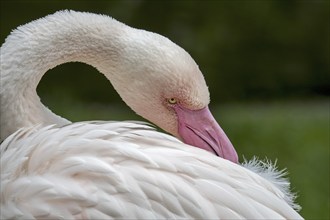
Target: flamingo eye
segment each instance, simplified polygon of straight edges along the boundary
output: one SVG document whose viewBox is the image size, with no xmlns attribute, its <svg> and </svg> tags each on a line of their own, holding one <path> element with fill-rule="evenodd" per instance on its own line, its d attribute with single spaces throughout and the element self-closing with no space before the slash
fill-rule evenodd
<svg viewBox="0 0 330 220">
<path fill-rule="evenodd" d="M 169 100 L 168 98 L 168 103 L 171 104 L 176 104 L 177 102 L 178 101 L 174 98 L 170 98 Z"/>
</svg>

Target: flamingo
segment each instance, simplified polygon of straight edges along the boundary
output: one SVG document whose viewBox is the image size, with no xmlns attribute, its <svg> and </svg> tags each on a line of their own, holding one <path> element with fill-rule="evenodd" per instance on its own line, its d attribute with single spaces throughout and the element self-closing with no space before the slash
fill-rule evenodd
<svg viewBox="0 0 330 220">
<path fill-rule="evenodd" d="M 154 33 L 130 27 L 108 16 L 74 11 L 60 11 L 19 27 L 10 34 L 1 47 L 1 149 L 1 219 L 167 219 L 188 218 L 211 219 L 303 219 L 298 213 L 299 205 L 294 203 L 294 194 L 290 192 L 288 182 L 273 164 L 254 160 L 240 164 L 234 147 L 209 110 L 209 92 L 203 76 L 196 63 L 186 51 L 165 37 Z M 67 62 L 82 62 L 93 66 L 107 77 L 126 104 L 135 112 L 172 135 L 156 131 L 149 123 L 131 121 L 117 122 L 94 121 L 73 123 L 55 114 L 42 104 L 36 92 L 36 88 L 43 75 L 50 69 Z"/>
</svg>

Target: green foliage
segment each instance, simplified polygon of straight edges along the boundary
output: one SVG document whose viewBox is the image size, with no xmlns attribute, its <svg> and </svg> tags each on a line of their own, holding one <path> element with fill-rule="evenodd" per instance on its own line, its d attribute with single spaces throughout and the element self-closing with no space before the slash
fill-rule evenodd
<svg viewBox="0 0 330 220">
<path fill-rule="evenodd" d="M 226 131 L 240 155 L 244 155 L 248 160 L 257 155 L 261 159 L 268 158 L 273 161 L 277 160 L 280 169 L 287 168 L 293 189 L 298 195 L 297 201 L 302 207 L 301 213 L 304 218 L 309 219 L 329 219 L 329 150 L 330 146 L 329 139 L 329 103 L 325 102 L 317 102 L 301 103 L 276 103 L 268 104 L 264 103 L 243 105 L 241 104 L 233 105 L 227 105 L 214 108 L 215 116 Z"/>
<path fill-rule="evenodd" d="M 327 0 L 305 1 L 241 0 L 195 1 L 191 0 L 179 1 L 157 1 L 140 0 L 108 1 L 102 0 L 94 1 L 58 0 L 54 1 L 26 0 L 2 0 L 1 5 L 1 32 L 0 37 L 2 42 L 12 29 L 22 24 L 54 12 L 58 10 L 69 9 L 107 14 L 131 26 L 157 32 L 168 37 L 191 53 L 203 72 L 210 87 L 213 101 L 221 101 L 266 99 L 295 97 L 305 97 L 328 96 L 330 92 L 329 55 L 329 31 L 330 21 L 329 16 L 330 4 Z M 75 91 L 75 98 L 86 102 L 91 97 L 105 103 L 109 102 L 108 96 L 103 94 L 114 94 L 113 89 L 106 93 L 108 85 L 88 76 L 89 67 L 66 64 L 61 77 L 55 77 L 50 80 L 46 77 L 39 89 L 40 93 L 49 94 L 52 89 Z M 76 83 L 78 72 L 80 78 L 88 82 L 88 95 L 80 89 L 81 85 Z M 54 73 L 61 72 L 55 68 Z M 63 85 L 63 81 L 71 82 Z"/>
</svg>

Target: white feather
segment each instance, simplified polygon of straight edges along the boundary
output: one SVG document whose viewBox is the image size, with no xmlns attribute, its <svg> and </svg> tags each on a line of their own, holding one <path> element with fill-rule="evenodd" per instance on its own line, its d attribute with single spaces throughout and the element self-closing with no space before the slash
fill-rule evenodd
<svg viewBox="0 0 330 220">
<path fill-rule="evenodd" d="M 171 95 L 175 89 L 195 110 L 206 106 L 209 101 L 209 92 L 200 70 L 188 53 L 163 36 L 129 27 L 109 17 L 92 14 L 69 11 L 62 11 L 19 27 L 10 34 L 1 48 L 0 126 L 2 143 L 0 147 L 1 159 L 1 184 L 0 219 L 7 219 L 213 219 L 301 219 L 300 215 L 293 209 L 299 206 L 293 203 L 294 195 L 290 193 L 288 180 L 282 177 L 285 173 L 276 171 L 275 165 L 254 160 L 247 162 L 242 166 L 215 156 L 208 152 L 185 144 L 173 137 L 156 131 L 146 123 L 136 122 L 102 122 L 98 121 L 73 123 L 53 113 L 41 103 L 36 91 L 40 79 L 47 70 L 65 62 L 78 61 L 88 63 L 103 72 L 130 107 L 144 117 L 176 136 L 178 128 L 176 114 L 168 109 L 159 99 L 165 95 Z"/>
<path fill-rule="evenodd" d="M 286 201 L 289 196 L 276 186 L 279 178 L 275 178 L 275 184 L 255 173 L 241 166 L 215 156 L 203 150 L 186 145 L 173 138 L 155 131 L 146 125 L 128 122 L 98 123 L 81 122 L 58 128 L 52 126 L 22 129 L 9 137 L 1 144 L 1 197 L 1 219 L 54 218 L 73 219 L 86 218 L 90 219 L 133 218 L 153 219 L 176 218 L 230 219 L 244 218 L 249 219 L 263 219 L 267 218 L 296 219 L 301 218 Z M 253 161 L 245 165 L 260 172 L 261 168 L 260 163 Z M 278 176 L 273 167 L 267 170 L 269 176 Z M 281 184 L 287 184 L 286 180 L 281 179 Z"/>
</svg>

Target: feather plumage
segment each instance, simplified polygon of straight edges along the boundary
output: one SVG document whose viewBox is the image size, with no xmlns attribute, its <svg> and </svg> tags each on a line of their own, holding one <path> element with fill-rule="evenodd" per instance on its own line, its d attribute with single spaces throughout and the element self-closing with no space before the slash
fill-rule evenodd
<svg viewBox="0 0 330 220">
<path fill-rule="evenodd" d="M 127 122 L 115 122 L 111 123 L 99 122 L 81 122 L 58 128 L 53 126 L 22 129 L 9 137 L 1 144 L 1 193 L 2 219 L 19 218 L 73 219 L 86 218 L 90 219 L 131 218 L 155 219 L 176 218 L 226 219 L 236 219 L 240 218 L 255 219 L 275 218 L 290 219 L 302 218 L 285 201 L 287 195 L 274 184 L 257 174 L 239 165 L 212 155 L 208 152 L 184 144 L 171 136 L 157 132 L 146 124 Z M 248 166 L 256 168 L 257 163 L 253 162 Z"/>
<path fill-rule="evenodd" d="M 126 103 L 139 114 L 175 136 L 180 136 L 187 143 L 212 151 L 237 162 L 237 155 L 227 137 L 208 110 L 209 94 L 204 78 L 197 65 L 187 52 L 166 38 L 157 34 L 132 28 L 107 16 L 69 11 L 62 11 L 19 27 L 11 33 L 1 47 L 0 128 L 0 137 L 3 141 L 0 147 L 1 159 L 1 219 L 163 219 L 174 218 L 215 219 L 276 219 L 298 219 L 302 217 L 293 209 L 299 207 L 293 203 L 294 197 L 288 189 L 289 183 L 273 165 L 253 161 L 242 166 L 218 157 L 206 151 L 185 144 L 170 135 L 157 132 L 147 124 L 139 122 L 85 122 L 73 123 L 53 113 L 41 103 L 36 91 L 37 84 L 47 70 L 65 62 L 80 61 L 94 66 L 108 78 Z M 168 105 L 167 100 L 174 97 L 176 101 L 175 108 Z M 200 128 L 198 123 L 205 125 Z"/>
</svg>

